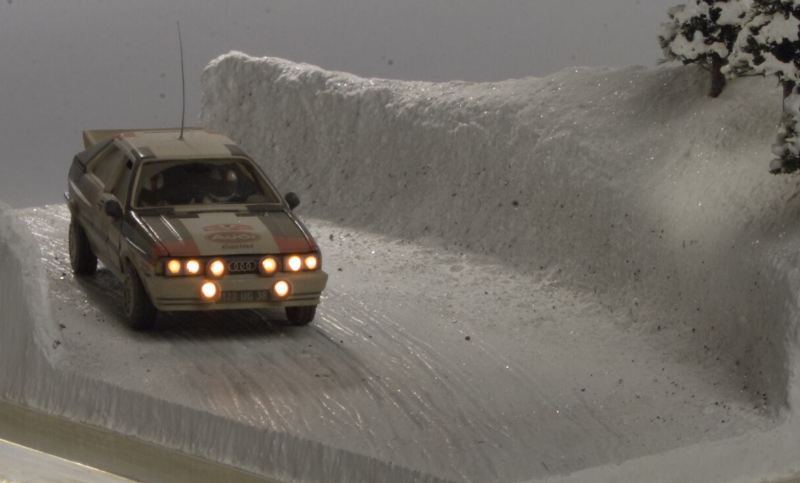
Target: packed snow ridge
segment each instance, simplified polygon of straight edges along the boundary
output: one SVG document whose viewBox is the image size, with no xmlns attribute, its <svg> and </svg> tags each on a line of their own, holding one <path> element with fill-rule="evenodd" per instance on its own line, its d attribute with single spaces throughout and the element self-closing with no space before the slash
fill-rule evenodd
<svg viewBox="0 0 800 483">
<path fill-rule="evenodd" d="M 254 58 L 234 51 L 210 63 L 203 76 L 202 123 L 239 141 L 281 186 L 298 191 L 307 214 L 392 236 L 439 243 L 445 251 L 483 253 L 499 258 L 513 270 L 580 291 L 594 293 L 612 311 L 623 314 L 627 330 L 653 333 L 669 328 L 673 339 L 664 349 L 703 373 L 727 373 L 739 391 L 755 405 L 785 419 L 797 404 L 797 216 L 800 205 L 795 181 L 767 174 L 774 127 L 779 118 L 780 93 L 769 79 L 739 79 L 717 100 L 707 98 L 706 75 L 698 68 L 568 69 L 551 76 L 484 84 L 406 82 L 363 78 L 272 58 Z M 677 451 L 674 457 L 701 465 L 739 465 L 755 441 L 739 441 L 714 447 L 720 452 Z M 750 467 L 773 471 L 781 465 L 758 454 Z M 756 444 L 773 451 L 778 432 Z M 667 460 L 664 469 L 674 473 L 675 460 Z M 645 467 L 659 467 L 650 459 Z"/>
<path fill-rule="evenodd" d="M 678 357 L 702 368 L 723 367 L 741 377 L 742 390 L 768 402 L 775 411 L 788 406 L 796 345 L 796 267 L 799 199 L 791 198 L 798 188 L 793 181 L 766 173 L 774 127 L 779 118 L 780 93 L 769 79 L 739 79 L 720 100 L 705 98 L 706 80 L 698 68 L 567 69 L 551 76 L 484 84 L 407 82 L 362 78 L 271 58 L 256 59 L 234 51 L 210 63 L 203 76 L 202 124 L 237 139 L 281 186 L 296 189 L 308 214 L 409 239 L 433 238 L 452 251 L 476 251 L 496 256 L 521 271 L 599 295 L 613 310 L 625 313 L 633 330 L 660 331 L 664 322 L 660 314 L 669 313 L 683 341 L 672 348 Z"/>
<path fill-rule="evenodd" d="M 543 79 L 532 78 L 487 84 L 405 82 L 362 78 L 281 60 L 231 53 L 213 61 L 203 73 L 202 125 L 230 135 L 264 166 L 277 185 L 300 194 L 303 213 L 347 226 L 435 246 L 455 254 L 479 253 L 501 261 L 511 272 L 591 296 L 616 315 L 623 330 L 643 334 L 665 333 L 663 352 L 716 384 L 719 373 L 758 413 L 781 421 L 777 427 L 718 441 L 701 441 L 694 445 L 565 476 L 552 476 L 546 481 L 728 481 L 789 475 L 800 443 L 800 428 L 792 410 L 797 407 L 798 241 L 800 201 L 795 180 L 766 173 L 781 94 L 769 80 L 750 78 L 733 81 L 718 100 L 707 99 L 706 73 L 697 68 L 569 69 Z M 0 204 L 0 362 L 0 397 L 288 481 L 438 481 L 436 477 L 293 435 L 249 425 L 63 368 L 64 356 L 55 343 L 59 329 L 48 299 L 51 293 L 35 240 L 14 211 Z"/>
</svg>

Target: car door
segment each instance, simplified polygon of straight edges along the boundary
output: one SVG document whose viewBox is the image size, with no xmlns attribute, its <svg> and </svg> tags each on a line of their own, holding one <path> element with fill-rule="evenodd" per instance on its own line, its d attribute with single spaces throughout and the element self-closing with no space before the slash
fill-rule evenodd
<svg viewBox="0 0 800 483">
<path fill-rule="evenodd" d="M 105 204 L 112 199 L 118 201 L 113 191 L 118 181 L 122 176 L 129 160 L 125 154 L 113 142 L 108 148 L 103 150 L 88 163 L 86 179 L 95 186 L 99 193 L 94 204 L 91 209 L 93 224 L 90 237 L 96 256 L 110 269 L 119 271 L 118 252 L 109 248 L 115 244 L 118 248 L 121 228 L 122 218 L 115 219 L 105 213 Z"/>
<path fill-rule="evenodd" d="M 79 217 L 94 253 L 101 260 L 105 258 L 105 233 L 95 224 L 98 216 L 98 205 L 104 184 L 99 176 L 104 174 L 101 168 L 102 161 L 118 148 L 111 143 L 97 153 L 87 161 L 83 174 L 76 181 L 73 187 L 75 191 Z"/>
<path fill-rule="evenodd" d="M 108 192 L 105 192 L 100 196 L 105 198 L 107 203 L 110 200 L 117 201 L 123 209 L 123 216 L 116 218 L 106 215 L 104 220 L 106 235 L 106 248 L 109 258 L 108 262 L 112 268 L 121 273 L 122 267 L 120 257 L 120 249 L 122 226 L 125 219 L 125 214 L 130 208 L 129 198 L 131 192 L 130 185 L 133 180 L 133 163 L 129 158 L 125 157 L 121 160 L 122 164 Z"/>
</svg>

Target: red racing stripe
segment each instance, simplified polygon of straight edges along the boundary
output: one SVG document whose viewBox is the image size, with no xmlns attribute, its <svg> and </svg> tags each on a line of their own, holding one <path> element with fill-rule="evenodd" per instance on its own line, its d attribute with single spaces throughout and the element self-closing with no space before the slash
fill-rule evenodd
<svg viewBox="0 0 800 483">
<path fill-rule="evenodd" d="M 194 240 L 185 240 L 181 241 L 162 241 L 161 243 L 168 252 L 170 256 L 177 257 L 195 257 L 200 256 L 200 251 Z"/>
<path fill-rule="evenodd" d="M 151 246 L 151 262 L 153 266 L 155 266 L 159 258 L 168 256 L 169 254 L 161 242 L 155 241 Z"/>
<path fill-rule="evenodd" d="M 311 251 L 309 245 L 304 237 L 288 237 L 274 236 L 274 240 L 281 253 L 302 253 Z"/>
</svg>

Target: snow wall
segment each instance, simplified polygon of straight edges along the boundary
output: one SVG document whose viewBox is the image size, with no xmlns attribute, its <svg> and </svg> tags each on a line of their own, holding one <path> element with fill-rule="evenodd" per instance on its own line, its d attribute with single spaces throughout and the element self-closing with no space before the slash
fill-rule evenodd
<svg viewBox="0 0 800 483">
<path fill-rule="evenodd" d="M 785 417 L 784 425 L 770 432 L 706 443 L 551 480 L 566 481 L 741 481 L 791 474 L 800 442 L 800 425 L 791 410 L 798 402 L 796 371 L 799 272 L 797 266 L 799 198 L 795 179 L 767 175 L 770 145 L 779 112 L 780 95 L 770 79 L 742 79 L 732 83 L 719 100 L 706 99 L 706 73 L 694 68 L 571 69 L 543 79 L 525 79 L 489 84 L 403 82 L 365 79 L 274 59 L 255 59 L 234 52 L 215 61 L 204 72 L 203 124 L 229 134 L 262 163 L 279 186 L 299 192 L 305 213 L 409 239 L 427 239 L 451 250 L 484 252 L 548 281 L 592 292 L 632 330 L 656 331 L 665 323 L 688 340 L 674 356 L 699 368 L 723 365 Z M 0 205 L 0 397 L 39 409 L 288 481 L 436 481 L 433 477 L 289 435 L 260 430 L 59 369 L 57 323 L 48 304 L 49 293 L 36 244 L 23 222 L 6 205 Z"/>
<path fill-rule="evenodd" d="M 25 224 L 9 206 L 0 201 L 0 294 L 0 398 L 73 420 L 86 423 L 233 466 L 282 481 L 325 482 L 358 482 L 393 481 L 422 483 L 443 481 L 415 471 L 290 435 L 268 431 L 162 400 L 152 395 L 126 390 L 114 385 L 59 369 L 58 352 L 53 345 L 58 338 L 58 323 L 48 302 L 50 294 L 37 243 Z"/>
<path fill-rule="evenodd" d="M 685 357 L 700 364 L 725 364 L 747 378 L 745 384 L 782 406 L 788 403 L 788 385 L 796 343 L 797 286 L 789 282 L 796 277 L 800 200 L 786 201 L 797 189 L 794 181 L 766 173 L 781 100 L 771 79 L 742 79 L 733 83 L 720 100 L 706 98 L 707 78 L 699 68 L 569 69 L 543 79 L 524 79 L 491 84 L 402 82 L 360 78 L 276 59 L 256 59 L 235 52 L 210 63 L 203 76 L 202 124 L 239 140 L 282 188 L 299 193 L 305 213 L 409 239 L 432 237 L 454 251 L 471 250 L 495 255 L 514 266 L 553 281 L 597 293 L 611 308 L 625 315 L 624 323 L 655 331 L 665 324 L 665 310 L 673 314 L 668 322 L 692 335 Z"/>
<path fill-rule="evenodd" d="M 571 68 L 548 77 L 479 84 L 406 82 L 363 78 L 272 58 L 254 58 L 234 51 L 213 61 L 203 73 L 202 125 L 230 136 L 260 162 L 279 187 L 299 193 L 301 212 L 400 238 L 429 240 L 448 250 L 482 252 L 554 283 L 592 292 L 630 330 L 672 330 L 682 342 L 663 349 L 698 369 L 724 367 L 749 399 L 786 419 L 784 429 L 757 443 L 745 438 L 715 446 L 719 452 L 676 451 L 676 458 L 693 461 L 707 479 L 746 479 L 740 462 L 749 461 L 753 477 L 784 471 L 774 451 L 768 459 L 753 447 L 798 449 L 791 409 L 799 403 L 796 380 L 800 275 L 798 268 L 800 197 L 793 198 L 799 186 L 793 178 L 769 176 L 770 147 L 780 115 L 780 94 L 773 79 L 751 78 L 732 81 L 719 99 L 708 99 L 708 74 L 696 67 L 599 69 Z M 668 458 L 667 472 L 675 474 L 676 462 Z"/>
</svg>

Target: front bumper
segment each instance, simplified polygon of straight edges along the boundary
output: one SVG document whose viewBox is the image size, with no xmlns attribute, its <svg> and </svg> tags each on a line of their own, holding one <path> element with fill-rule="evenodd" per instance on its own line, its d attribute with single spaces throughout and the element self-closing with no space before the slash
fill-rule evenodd
<svg viewBox="0 0 800 483">
<path fill-rule="evenodd" d="M 272 307 L 281 307 L 315 305 L 319 304 L 321 293 L 326 286 L 328 274 L 320 270 L 295 273 L 279 273 L 268 278 L 257 274 L 226 275 L 221 279 L 201 277 L 177 277 L 155 276 L 148 277 L 143 281 L 154 305 L 157 309 L 165 311 L 204 310 L 253 309 Z M 235 292 L 253 295 L 247 297 L 241 296 L 234 302 L 226 301 L 224 296 L 214 301 L 205 300 L 201 295 L 201 286 L 208 281 L 215 282 L 223 294 Z M 291 292 L 285 297 L 278 297 L 272 289 L 275 283 L 281 280 L 288 282 Z"/>
</svg>

